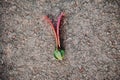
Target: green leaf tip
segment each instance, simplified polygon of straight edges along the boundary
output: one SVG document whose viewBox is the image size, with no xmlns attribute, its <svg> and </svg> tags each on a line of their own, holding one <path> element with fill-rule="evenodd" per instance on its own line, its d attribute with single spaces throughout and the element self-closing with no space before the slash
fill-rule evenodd
<svg viewBox="0 0 120 80">
<path fill-rule="evenodd" d="M 61 50 L 55 49 L 54 53 L 54 57 L 58 60 L 63 60 L 64 56 L 64 52 L 65 54 L 64 50 Z"/>
</svg>

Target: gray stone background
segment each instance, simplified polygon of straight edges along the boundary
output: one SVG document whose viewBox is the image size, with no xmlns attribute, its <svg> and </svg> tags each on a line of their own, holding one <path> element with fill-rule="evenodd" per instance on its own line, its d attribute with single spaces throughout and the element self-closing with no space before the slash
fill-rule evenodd
<svg viewBox="0 0 120 80">
<path fill-rule="evenodd" d="M 120 0 L 0 0 L 0 80 L 120 80 Z M 61 12 L 65 12 L 65 16 L 63 22 L 61 26 L 61 30 L 63 45 L 65 48 L 65 57 L 63 61 L 58 61 L 54 59 L 53 54 L 55 43 L 55 41 L 52 30 L 50 29 L 50 25 L 45 22 L 42 16 L 49 15 L 56 23 L 57 17 Z"/>
</svg>

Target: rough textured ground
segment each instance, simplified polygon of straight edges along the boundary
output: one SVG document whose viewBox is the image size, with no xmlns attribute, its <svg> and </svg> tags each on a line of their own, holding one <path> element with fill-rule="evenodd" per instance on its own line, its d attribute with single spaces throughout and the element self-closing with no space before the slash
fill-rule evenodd
<svg viewBox="0 0 120 80">
<path fill-rule="evenodd" d="M 0 80 L 120 80 L 120 0 L 0 0 Z M 64 19 L 62 26 L 63 41 L 66 53 L 64 61 L 58 61 L 54 59 L 53 54 L 54 49 L 55 41 L 54 37 L 49 25 L 43 20 L 43 16 L 49 14 L 51 19 L 57 20 L 57 16 L 63 11 L 66 13 L 66 17 Z"/>
</svg>

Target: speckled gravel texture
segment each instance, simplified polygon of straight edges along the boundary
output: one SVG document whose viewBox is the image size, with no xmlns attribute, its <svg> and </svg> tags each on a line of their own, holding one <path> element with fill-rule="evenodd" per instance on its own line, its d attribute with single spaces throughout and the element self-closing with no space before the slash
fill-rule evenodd
<svg viewBox="0 0 120 80">
<path fill-rule="evenodd" d="M 0 80 L 120 80 L 120 0 L 0 0 Z M 49 24 L 45 21 L 43 17 L 47 15 L 56 23 L 58 15 L 62 12 L 65 12 L 65 16 L 63 21 L 61 25 L 61 33 L 62 37 L 63 45 L 65 49 L 65 57 L 63 61 L 57 61 L 53 56 L 53 52 L 55 48 L 55 41 L 54 36 Z"/>
</svg>

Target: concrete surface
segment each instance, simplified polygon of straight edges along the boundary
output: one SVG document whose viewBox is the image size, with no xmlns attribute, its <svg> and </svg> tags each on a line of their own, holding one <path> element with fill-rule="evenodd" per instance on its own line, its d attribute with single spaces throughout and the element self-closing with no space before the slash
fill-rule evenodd
<svg viewBox="0 0 120 80">
<path fill-rule="evenodd" d="M 0 80 L 120 80 L 120 0 L 0 0 Z M 49 25 L 43 20 L 43 16 L 48 15 L 56 22 L 58 14 L 63 11 L 66 15 L 61 26 L 62 30 L 61 33 L 62 35 L 63 45 L 65 49 L 65 59 L 62 61 L 58 61 L 54 59 L 53 54 L 54 49 L 55 41 L 54 37 Z"/>
</svg>

